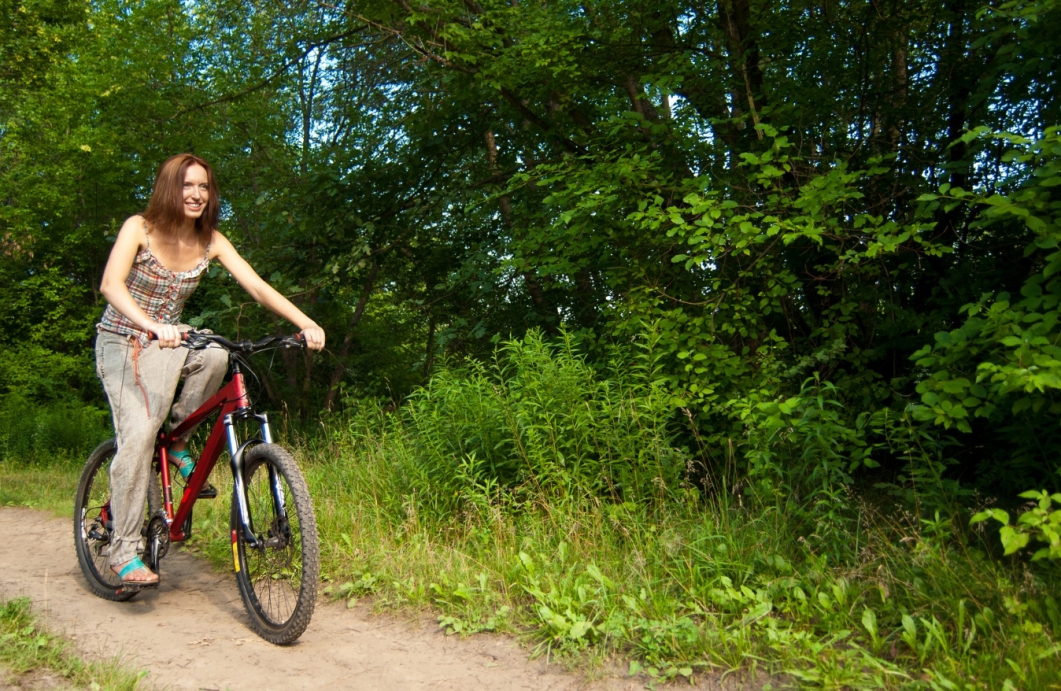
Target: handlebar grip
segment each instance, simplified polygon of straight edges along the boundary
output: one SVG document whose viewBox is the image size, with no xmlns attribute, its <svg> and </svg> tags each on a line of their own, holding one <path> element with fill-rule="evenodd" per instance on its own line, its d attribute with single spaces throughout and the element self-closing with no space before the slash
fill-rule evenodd
<svg viewBox="0 0 1061 691">
<path fill-rule="evenodd" d="M 189 331 L 183 331 L 179 333 L 182 341 L 187 341 L 189 337 Z M 148 331 L 149 341 L 159 340 L 156 333 Z"/>
</svg>

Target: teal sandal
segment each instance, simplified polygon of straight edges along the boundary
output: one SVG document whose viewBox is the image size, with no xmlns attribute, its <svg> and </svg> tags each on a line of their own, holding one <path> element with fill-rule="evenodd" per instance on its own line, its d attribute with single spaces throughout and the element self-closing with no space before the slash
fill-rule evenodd
<svg viewBox="0 0 1061 691">
<path fill-rule="evenodd" d="M 128 587 L 149 588 L 158 586 L 159 580 L 156 573 L 156 579 L 148 581 L 140 580 L 126 580 L 126 576 L 136 572 L 142 569 L 150 573 L 155 574 L 146 565 L 138 555 L 127 562 L 117 573 L 123 587 Z"/>
<path fill-rule="evenodd" d="M 178 469 L 183 479 L 187 480 L 194 470 L 196 463 L 187 449 L 180 451 L 170 451 L 169 456 L 177 462 Z"/>
<path fill-rule="evenodd" d="M 176 462 L 178 470 L 184 480 L 187 480 L 194 471 L 197 463 L 186 449 L 181 451 L 170 451 L 169 456 Z M 216 488 L 212 484 L 208 483 L 203 486 L 198 495 L 198 498 L 205 499 L 216 498 L 218 493 Z"/>
</svg>

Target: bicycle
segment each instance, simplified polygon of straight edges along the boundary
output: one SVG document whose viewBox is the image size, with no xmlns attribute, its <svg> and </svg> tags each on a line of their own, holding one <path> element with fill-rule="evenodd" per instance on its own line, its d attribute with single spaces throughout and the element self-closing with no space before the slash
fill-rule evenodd
<svg viewBox="0 0 1061 691">
<path fill-rule="evenodd" d="M 315 607 L 319 570 L 319 547 L 316 521 L 306 481 L 290 453 L 273 441 L 267 415 L 254 410 L 247 393 L 242 366 L 248 367 L 242 356 L 275 348 L 305 347 L 301 335 L 268 337 L 256 342 L 234 342 L 215 334 L 191 331 L 184 334 L 182 346 L 190 348 L 222 347 L 230 353 L 227 383 L 179 426 L 169 432 L 159 431 L 152 462 L 154 470 L 141 537 L 143 560 L 156 573 L 171 544 L 185 541 L 191 536 L 193 508 L 197 499 L 216 497 L 217 493 L 206 481 L 223 452 L 227 448 L 233 481 L 229 528 L 232 542 L 233 564 L 240 593 L 254 631 L 265 640 L 281 646 L 295 641 L 306 629 Z M 113 438 L 94 449 L 83 469 L 75 498 L 74 537 L 79 564 L 94 595 L 113 601 L 128 601 L 144 589 L 157 588 L 157 582 L 145 585 L 121 582 L 108 566 L 108 548 L 110 537 L 109 466 L 117 447 Z M 168 447 L 216 412 L 217 416 L 197 463 L 174 502 L 173 478 L 181 478 Z M 259 436 L 240 442 L 236 427 L 238 421 L 258 422 Z"/>
</svg>

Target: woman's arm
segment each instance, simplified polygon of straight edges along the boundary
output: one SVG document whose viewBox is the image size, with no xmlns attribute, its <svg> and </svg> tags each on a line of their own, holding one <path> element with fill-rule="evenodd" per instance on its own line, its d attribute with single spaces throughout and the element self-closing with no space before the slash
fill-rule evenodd
<svg viewBox="0 0 1061 691">
<path fill-rule="evenodd" d="M 140 247 L 145 244 L 146 235 L 143 218 L 138 215 L 131 217 L 123 224 L 107 261 L 100 288 L 101 292 L 109 304 L 143 330 L 156 334 L 160 347 L 177 347 L 180 343 L 180 332 L 176 325 L 158 324 L 146 314 L 131 296 L 126 285 L 127 278 Z"/>
<path fill-rule="evenodd" d="M 261 278 L 249 264 L 242 258 L 228 239 L 215 229 L 212 237 L 211 256 L 216 257 L 236 280 L 242 288 L 248 292 L 255 301 L 298 327 L 305 337 L 308 347 L 314 350 L 322 350 L 325 345 L 325 332 L 292 303 Z"/>
</svg>

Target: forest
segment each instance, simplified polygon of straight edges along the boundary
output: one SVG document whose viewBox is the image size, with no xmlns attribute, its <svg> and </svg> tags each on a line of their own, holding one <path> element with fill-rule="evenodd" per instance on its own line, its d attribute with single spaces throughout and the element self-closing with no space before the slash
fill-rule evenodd
<svg viewBox="0 0 1061 691">
<path fill-rule="evenodd" d="M 174 152 L 195 152 L 219 172 L 223 231 L 260 274 L 327 330 L 328 349 L 256 360 L 256 394 L 299 451 L 320 512 L 327 588 L 334 598 L 373 597 L 379 608 L 429 608 L 450 632 L 503 631 L 528 636 L 534 652 L 591 666 L 616 657 L 652 686 L 730 671 L 780 688 L 1061 689 L 1061 281 L 1061 1 L 1024 0 L 0 0 L 0 505 L 77 473 L 79 459 L 111 432 L 107 403 L 95 374 L 92 344 L 104 303 L 98 283 L 119 227 L 144 208 L 159 164 Z M 217 264 L 184 310 L 187 323 L 245 339 L 294 329 L 257 306 Z M 224 563 L 225 525 L 197 537 L 203 554 Z"/>
</svg>

